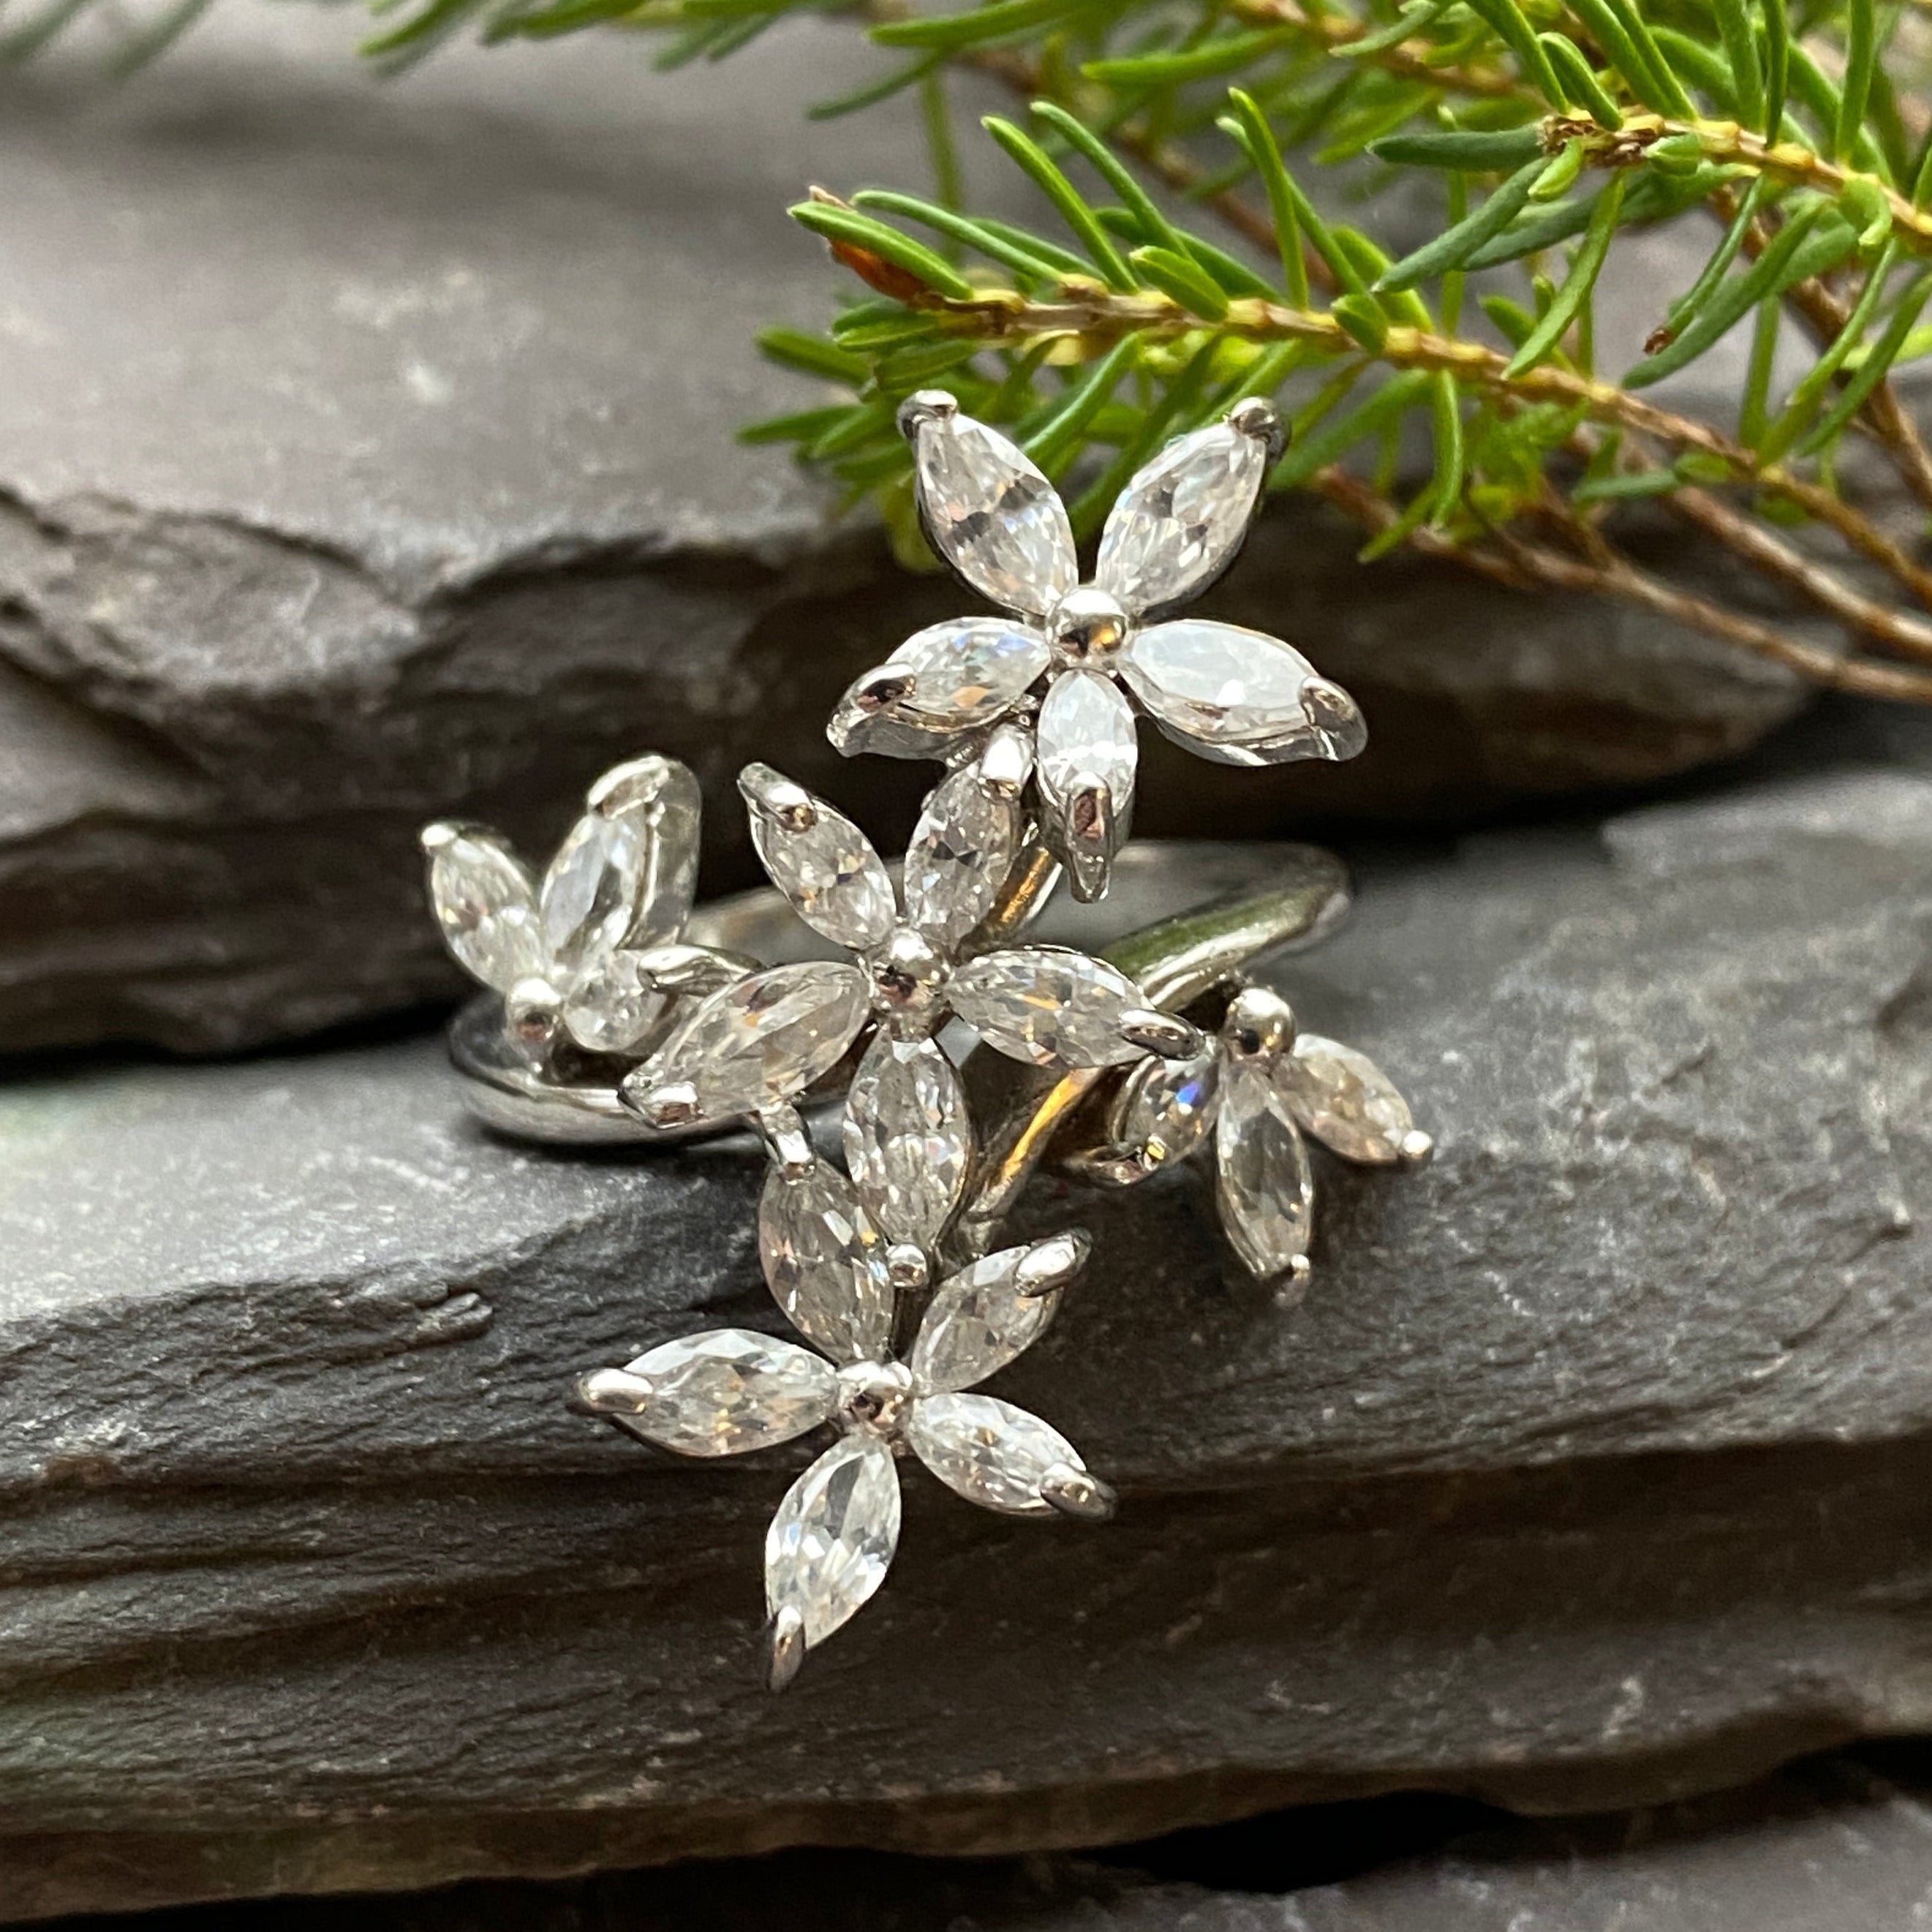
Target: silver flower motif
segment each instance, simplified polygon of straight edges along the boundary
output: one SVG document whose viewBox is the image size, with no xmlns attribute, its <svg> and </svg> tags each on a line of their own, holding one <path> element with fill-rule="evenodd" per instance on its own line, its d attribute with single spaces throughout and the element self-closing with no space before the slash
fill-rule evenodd
<svg viewBox="0 0 1932 1932">
<path fill-rule="evenodd" d="M 1014 444 L 935 390 L 910 398 L 900 420 L 914 448 L 917 498 L 928 540 L 967 584 L 1012 615 L 958 620 L 922 630 L 849 688 L 828 730 L 838 750 L 906 757 L 943 756 L 965 734 L 1022 710 L 1044 681 L 1034 719 L 1039 789 L 1049 837 L 1082 898 L 1099 898 L 1132 816 L 1136 771 L 1136 706 L 1171 738 L 1210 761 L 1244 766 L 1354 756 L 1366 740 L 1355 702 L 1286 643 L 1250 629 L 1204 620 L 1155 622 L 1204 590 L 1228 566 L 1249 529 L 1281 434 L 1274 410 L 1258 399 L 1239 404 L 1224 420 L 1174 440 L 1134 476 L 1106 521 L 1093 583 L 1082 586 L 1067 512 L 1048 479 Z"/>
<path fill-rule="evenodd" d="M 1264 989 L 1249 988 L 1233 999 L 1215 1044 L 1190 1060 L 1167 1064 L 1150 1060 L 1128 1074 L 1109 1120 L 1113 1144 L 1078 1162 L 1082 1172 L 1106 1184 L 1130 1185 L 1214 1142 L 1218 1211 L 1231 1244 L 1249 1271 L 1262 1279 L 1285 1278 L 1296 1290 L 1307 1279 L 1315 1196 L 1304 1133 L 1355 1164 L 1420 1166 L 1433 1152 L 1431 1137 L 1415 1128 L 1409 1107 L 1391 1082 L 1364 1054 L 1324 1037 L 1298 1032 L 1288 1003 Z"/>
<path fill-rule="evenodd" d="M 742 972 L 752 962 L 678 941 L 693 902 L 702 802 L 695 778 L 681 763 L 652 754 L 613 767 L 591 787 L 584 812 L 539 880 L 500 836 L 482 826 L 440 820 L 423 832 L 430 904 L 450 952 L 476 980 L 503 995 L 508 1028 L 535 1053 L 565 1039 L 590 1052 L 620 1054 L 639 1049 L 675 994 L 709 990 Z"/>
<path fill-rule="evenodd" d="M 794 1482 L 771 1522 L 764 1551 L 770 1682 L 780 1689 L 794 1676 L 806 1652 L 842 1627 L 883 1583 L 898 1545 L 901 1504 L 896 1460 L 909 1454 L 967 1499 L 1005 1514 L 1105 1519 L 1114 1498 L 1064 1437 L 1040 1418 L 998 1397 L 969 1392 L 1036 1340 L 1088 1256 L 1087 1237 L 1074 1231 L 975 1259 L 940 1280 L 903 1358 L 893 1348 L 900 1298 L 922 1293 L 934 1270 L 932 1250 L 956 1208 L 974 1147 L 955 1074 L 930 1040 L 901 1041 L 880 1032 L 848 1108 L 845 1131 L 854 1180 L 817 1159 L 795 1126 L 778 1129 L 760 1217 L 760 1258 L 773 1296 L 814 1348 L 758 1331 L 729 1328 L 671 1342 L 580 1382 L 578 1406 L 655 1444 L 688 1456 L 721 1456 L 766 1448 L 834 1424 L 840 1436 Z"/>
<path fill-rule="evenodd" d="M 884 860 L 859 827 L 832 807 L 762 764 L 740 776 L 755 845 L 767 873 L 806 923 L 855 958 L 773 967 L 729 984 L 693 1011 L 622 1083 L 624 1102 L 654 1128 L 679 1127 L 784 1107 L 838 1065 L 870 1025 L 901 1041 L 924 1040 L 956 1015 L 1000 1052 L 1038 1064 L 1072 1068 L 1121 1064 L 1146 1053 L 1184 1056 L 1199 1050 L 1200 1035 L 1189 1023 L 1154 1009 L 1136 982 L 1106 962 L 1060 946 L 1015 946 L 971 952 L 970 939 L 990 914 L 1022 845 L 1026 824 L 1021 802 L 1030 754 L 1022 735 L 998 732 L 929 794 L 906 856 L 902 910 Z"/>
</svg>

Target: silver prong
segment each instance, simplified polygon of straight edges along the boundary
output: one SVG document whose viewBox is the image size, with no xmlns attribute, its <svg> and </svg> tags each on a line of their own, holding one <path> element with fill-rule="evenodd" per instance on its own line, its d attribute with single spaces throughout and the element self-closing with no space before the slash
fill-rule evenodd
<svg viewBox="0 0 1932 1932">
<path fill-rule="evenodd" d="M 1286 444 L 1286 434 L 1280 415 L 1272 404 L 1259 397 L 1250 397 L 1237 402 L 1228 412 L 1226 419 L 1235 430 L 1263 443 L 1268 449 L 1270 466 L 1279 460 Z"/>
<path fill-rule="evenodd" d="M 938 388 L 916 392 L 900 404 L 896 420 L 901 434 L 909 441 L 915 441 L 919 428 L 928 422 L 947 419 L 958 413 L 958 400 L 950 392 Z"/>
<path fill-rule="evenodd" d="M 916 1292 L 924 1289 L 930 1280 L 930 1265 L 926 1251 L 915 1243 L 896 1242 L 889 1246 L 885 1258 L 888 1278 L 895 1289 L 904 1292 Z"/>
<path fill-rule="evenodd" d="M 977 760 L 977 771 L 981 783 L 989 790 L 1006 796 L 1018 796 L 1033 770 L 1034 755 L 1031 735 L 1007 723 L 993 728 Z"/>
<path fill-rule="evenodd" d="M 1117 824 L 1112 792 L 1103 780 L 1088 773 L 1076 776 L 1060 806 L 1069 877 L 1074 898 L 1079 903 L 1093 903 L 1106 895 L 1112 856 L 1117 843 Z"/>
<path fill-rule="evenodd" d="M 1304 681 L 1300 694 L 1303 712 L 1309 723 L 1324 731 L 1342 733 L 1358 725 L 1360 717 L 1359 706 L 1348 692 L 1330 680 L 1317 676 Z"/>
<path fill-rule="evenodd" d="M 1092 1238 L 1084 1230 L 1076 1228 L 1064 1230 L 1032 1244 L 1016 1265 L 1015 1286 L 1023 1295 L 1036 1297 L 1064 1288 L 1079 1274 L 1090 1256 Z"/>
<path fill-rule="evenodd" d="M 635 1084 L 635 1075 L 628 1076 L 618 1088 L 620 1102 L 652 1127 L 662 1130 L 694 1124 L 702 1118 L 695 1088 L 688 1082 L 668 1083 L 646 1090 Z"/>
<path fill-rule="evenodd" d="M 1117 1028 L 1120 1036 L 1130 1044 L 1163 1058 L 1177 1060 L 1191 1058 L 1203 1051 L 1204 1042 L 1199 1030 L 1186 1020 L 1173 1014 L 1150 1008 L 1132 1010 L 1122 1016 Z"/>
<path fill-rule="evenodd" d="M 434 858 L 459 839 L 482 829 L 463 821 L 439 820 L 424 826 L 418 835 L 419 846 L 425 856 Z"/>
<path fill-rule="evenodd" d="M 1406 1166 L 1414 1168 L 1426 1166 L 1432 1158 L 1436 1144 L 1430 1134 L 1418 1130 L 1412 1130 L 1402 1138 L 1399 1150 L 1402 1162 Z"/>
<path fill-rule="evenodd" d="M 1136 1185 L 1150 1178 L 1165 1162 L 1165 1155 L 1155 1143 L 1143 1143 L 1137 1147 L 1118 1143 L 1071 1154 L 1063 1158 L 1060 1165 L 1069 1173 L 1094 1185 L 1119 1189 Z"/>
<path fill-rule="evenodd" d="M 916 674 L 908 666 L 888 662 L 865 674 L 849 688 L 848 700 L 861 714 L 872 715 L 907 700 L 916 689 Z"/>
<path fill-rule="evenodd" d="M 1297 1030 L 1292 1009 L 1282 997 L 1266 988 L 1248 987 L 1238 994 L 1229 1006 L 1220 1034 L 1228 1054 L 1238 1060 L 1271 1059 L 1286 1052 L 1293 1045 Z"/>
<path fill-rule="evenodd" d="M 646 950 L 634 956 L 632 964 L 640 984 L 647 989 L 670 994 L 709 993 L 733 983 L 758 968 L 758 962 L 748 955 L 697 944 L 675 943 Z"/>
<path fill-rule="evenodd" d="M 759 1109 L 752 1117 L 753 1125 L 763 1139 L 771 1160 L 788 1180 L 800 1179 L 812 1171 L 818 1163 L 799 1109 L 787 1102 Z"/>
<path fill-rule="evenodd" d="M 1042 1498 L 1064 1514 L 1084 1521 L 1102 1522 L 1109 1520 L 1115 1512 L 1118 1498 L 1111 1486 L 1088 1472 L 1066 1463 L 1057 1463 L 1048 1468 L 1041 1480 L 1039 1492 Z"/>
<path fill-rule="evenodd" d="M 760 817 L 787 831 L 797 832 L 810 830 L 818 821 L 818 802 L 808 791 L 768 765 L 755 762 L 744 767 L 738 778 L 738 788 L 750 808 Z"/>
<path fill-rule="evenodd" d="M 766 1627 L 768 1688 L 774 1693 L 782 1691 L 795 1681 L 808 1649 L 802 1612 L 791 1605 L 782 1608 Z"/>
<path fill-rule="evenodd" d="M 1274 1278 L 1274 1294 L 1276 1304 L 1285 1312 L 1298 1307 L 1304 1298 L 1312 1276 L 1312 1262 L 1306 1254 L 1294 1256 L 1284 1270 Z"/>
<path fill-rule="evenodd" d="M 562 995 L 548 981 L 538 976 L 519 980 L 506 997 L 506 1016 L 509 1030 L 524 1046 L 536 1051 L 548 1046 L 555 1037 L 559 1029 Z"/>
<path fill-rule="evenodd" d="M 676 778 L 689 782 L 689 774 L 676 761 L 653 753 L 621 764 L 603 773 L 590 788 L 586 801 L 587 809 L 608 818 L 620 811 L 629 811 L 658 800 Z"/>
<path fill-rule="evenodd" d="M 648 1380 L 622 1369 L 606 1368 L 583 1376 L 576 1384 L 571 1406 L 580 1413 L 603 1417 L 636 1417 L 644 1413 L 652 1397 L 654 1390 Z"/>
</svg>

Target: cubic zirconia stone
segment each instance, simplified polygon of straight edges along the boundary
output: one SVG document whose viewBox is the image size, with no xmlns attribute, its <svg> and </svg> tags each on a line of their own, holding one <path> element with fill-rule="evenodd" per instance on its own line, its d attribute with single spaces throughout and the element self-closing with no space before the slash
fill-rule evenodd
<svg viewBox="0 0 1932 1932">
<path fill-rule="evenodd" d="M 702 796 L 694 774 L 677 760 L 652 754 L 619 765 L 603 774 L 590 790 L 590 803 L 605 816 L 632 826 L 637 831 L 640 858 L 634 916 L 625 943 L 638 951 L 670 941 L 681 933 L 694 896 L 701 827 Z"/>
<path fill-rule="evenodd" d="M 620 1419 L 642 1437 L 682 1454 L 700 1457 L 734 1454 L 790 1441 L 829 1420 L 838 1396 L 836 1370 L 823 1358 L 793 1342 L 751 1330 L 726 1328 L 665 1343 L 627 1364 L 628 1372 L 651 1384 L 651 1399 L 641 1416 Z"/>
<path fill-rule="evenodd" d="M 868 1045 L 848 1090 L 844 1132 L 848 1167 L 874 1223 L 887 1240 L 928 1247 L 936 1242 L 960 1196 L 973 1154 L 970 1126 L 960 1078 L 944 1052 L 930 1039 L 898 1040 L 881 1030 Z"/>
<path fill-rule="evenodd" d="M 1135 476 L 1108 517 L 1094 580 L 1136 614 L 1168 608 L 1197 594 L 1225 569 L 1246 534 L 1268 464 L 1265 444 L 1222 422 L 1171 442 Z"/>
<path fill-rule="evenodd" d="M 916 1402 L 908 1426 L 908 1438 L 919 1458 L 933 1474 L 968 1499 L 995 1510 L 1016 1514 L 1042 1514 L 1052 1508 L 1040 1495 L 1040 1483 L 1057 1464 L 1080 1471 L 1085 1466 L 1066 1438 L 1030 1413 L 997 1398 L 977 1394 L 940 1394 Z"/>
<path fill-rule="evenodd" d="M 1313 1186 L 1306 1146 L 1292 1118 L 1286 1094 L 1264 1064 L 1234 1067 L 1224 1078 L 1216 1135 L 1216 1180 L 1220 1219 L 1237 1252 L 1252 1273 L 1265 1280 L 1282 1274 L 1307 1251 L 1312 1223 Z"/>
<path fill-rule="evenodd" d="M 1030 1250 L 1018 1246 L 983 1258 L 941 1283 L 924 1318 L 909 1362 L 914 1376 L 922 1392 L 951 1392 L 970 1388 L 1011 1361 L 1035 1341 L 1051 1320 L 1060 1298 L 1055 1292 L 1034 1296 L 1021 1293 L 1018 1284 L 1019 1264 Z"/>
<path fill-rule="evenodd" d="M 980 925 L 991 910 L 1017 854 L 1022 828 L 1018 799 L 992 790 L 981 781 L 975 768 L 969 765 L 948 776 L 929 796 L 908 850 L 904 875 L 907 916 L 938 946 L 948 949 Z"/>
<path fill-rule="evenodd" d="M 1142 703 L 1157 719 L 1188 737 L 1216 746 L 1241 746 L 1310 729 L 1304 708 L 1304 687 L 1316 674 L 1308 661 L 1292 647 L 1261 632 L 1204 620 L 1190 619 L 1155 626 L 1136 634 L 1122 656 L 1122 674 Z"/>
<path fill-rule="evenodd" d="M 868 838 L 850 819 L 822 801 L 814 800 L 814 822 L 805 829 L 794 831 L 753 810 L 749 819 L 752 841 L 765 870 L 808 923 L 838 944 L 857 951 L 878 944 L 894 924 L 897 908 L 886 866 Z"/>
<path fill-rule="evenodd" d="M 430 872 L 430 893 L 434 911 L 449 950 L 462 965 L 484 984 L 506 993 L 520 980 L 542 974 L 548 964 L 535 909 L 536 888 L 529 870 L 502 841 L 493 833 L 465 829 L 454 831 L 436 846 Z"/>
<path fill-rule="evenodd" d="M 795 1179 L 774 1167 L 766 1183 L 759 1209 L 759 1244 L 765 1276 L 776 1300 L 794 1324 L 842 1365 L 881 1354 L 890 1340 L 895 1298 L 886 1270 L 885 1244 L 844 1177 L 822 1162 Z"/>
<path fill-rule="evenodd" d="M 794 1608 L 802 1620 L 806 1643 L 815 1646 L 839 1629 L 878 1590 L 896 1552 L 901 1522 L 900 1487 L 892 1450 L 878 1438 L 855 1435 L 825 1452 L 794 1484 L 778 1507 L 766 1534 L 765 1558 L 766 1604 L 770 1616 Z"/>
<path fill-rule="evenodd" d="M 920 507 L 927 531 L 938 553 L 975 590 L 1005 608 L 1036 616 L 1046 611 L 1078 580 L 1075 547 L 1068 515 L 1052 484 L 1011 441 L 984 424 L 958 415 L 926 420 L 916 431 L 915 470 Z"/>
<path fill-rule="evenodd" d="M 1154 1059 L 1130 1076 L 1114 1111 L 1112 1138 L 1122 1146 L 1148 1148 L 1162 1162 L 1184 1160 L 1202 1144 L 1214 1124 L 1220 1081 L 1219 1055 L 1212 1049 L 1184 1062 Z"/>
<path fill-rule="evenodd" d="M 1277 1078 L 1294 1118 L 1302 1127 L 1345 1159 L 1367 1164 L 1392 1164 L 1402 1159 L 1402 1142 L 1414 1126 L 1410 1108 L 1391 1082 L 1365 1054 L 1323 1036 L 1302 1034 L 1278 1069 Z"/>
<path fill-rule="evenodd" d="M 580 818 L 563 842 L 544 877 L 539 899 L 545 941 L 557 965 L 571 970 L 603 957 L 622 944 L 637 915 L 646 867 L 642 829 L 627 817 L 610 818 L 593 812 Z"/>
<path fill-rule="evenodd" d="M 1133 802 L 1138 752 L 1133 712 L 1113 680 L 1090 670 L 1072 670 L 1056 677 L 1042 704 L 1037 722 L 1037 769 L 1042 790 L 1057 812 L 1063 813 L 1076 786 L 1082 779 L 1098 779 L 1108 789 L 1117 844 L 1124 837 Z"/>
<path fill-rule="evenodd" d="M 1051 651 L 1043 636 L 1022 626 L 997 618 L 970 618 L 935 625 L 916 633 L 894 654 L 894 662 L 910 668 L 916 680 L 913 695 L 896 709 L 908 722 L 930 730 L 953 733 L 993 722 L 1010 710 L 1048 667 Z"/>
<path fill-rule="evenodd" d="M 626 1052 L 642 1040 L 664 1007 L 663 996 L 640 987 L 635 970 L 636 953 L 620 949 L 591 964 L 570 985 L 560 1010 L 561 1021 L 572 1040 L 590 1052 L 616 1054 Z"/>
<path fill-rule="evenodd" d="M 1117 1028 L 1126 1013 L 1149 1004 L 1138 987 L 1117 968 L 1069 950 L 1043 946 L 1012 949 L 985 955 L 957 970 L 949 984 L 948 996 L 956 1014 L 998 1052 L 1036 1064 L 1095 1068 L 1132 1060 L 1144 1050 L 1120 1038 Z"/>
<path fill-rule="evenodd" d="M 710 996 L 625 1083 L 626 1091 L 644 1094 L 660 1086 L 687 1083 L 694 1090 L 700 1114 L 704 1119 L 719 1119 L 792 1099 L 836 1066 L 865 1023 L 869 1012 L 868 982 L 860 969 L 844 963 L 809 962 L 777 967 L 752 974 Z"/>
</svg>

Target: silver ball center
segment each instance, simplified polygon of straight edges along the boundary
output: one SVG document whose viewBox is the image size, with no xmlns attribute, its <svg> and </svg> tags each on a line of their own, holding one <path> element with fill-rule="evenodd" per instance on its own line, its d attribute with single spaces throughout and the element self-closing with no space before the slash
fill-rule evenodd
<svg viewBox="0 0 1932 1932">
<path fill-rule="evenodd" d="M 850 1431 L 888 1438 L 896 1432 L 914 1391 L 910 1370 L 901 1363 L 872 1361 L 851 1364 L 838 1371 L 838 1414 Z"/>
<path fill-rule="evenodd" d="M 890 1020 L 924 1022 L 937 1014 L 947 971 L 946 963 L 926 937 L 909 927 L 897 928 L 871 958 L 872 1002 L 875 1010 Z"/>
<path fill-rule="evenodd" d="M 1056 608 L 1050 623 L 1050 640 L 1057 659 L 1064 665 L 1076 666 L 1102 664 L 1114 657 L 1126 643 L 1131 630 L 1130 620 L 1118 600 L 1106 591 L 1088 585 L 1068 592 Z"/>
</svg>

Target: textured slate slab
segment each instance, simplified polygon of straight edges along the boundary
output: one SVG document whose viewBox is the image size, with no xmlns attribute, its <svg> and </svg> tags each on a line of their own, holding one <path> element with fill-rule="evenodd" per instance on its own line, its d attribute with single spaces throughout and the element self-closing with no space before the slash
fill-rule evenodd
<svg viewBox="0 0 1932 1932">
<path fill-rule="evenodd" d="M 460 811 L 548 842 L 598 769 L 650 746 L 692 761 L 712 796 L 718 884 L 746 866 L 730 778 L 754 754 L 824 779 L 836 763 L 820 734 L 835 693 L 918 624 L 956 612 L 958 592 L 895 572 L 868 530 L 828 525 L 824 503 L 779 452 L 734 446 L 736 423 L 810 399 L 808 386 L 757 362 L 755 326 L 822 316 L 837 276 L 782 212 L 812 178 L 918 184 L 926 167 L 910 116 L 893 109 L 815 125 L 801 111 L 853 79 L 849 30 L 799 25 L 724 65 L 652 77 L 644 48 L 602 38 L 523 50 L 451 50 L 390 92 L 353 68 L 356 18 L 328 8 L 224 8 L 155 70 L 113 92 L 43 68 L 0 80 L 0 257 L 7 262 L 0 456 L 0 1048 L 124 1038 L 200 1051 L 288 1037 L 454 989 L 418 911 L 413 831 L 428 817 Z M 1164 754 L 1144 790 L 1144 830 L 1251 825 L 1347 813 L 1464 817 L 1501 799 L 1646 778 L 1740 748 L 1799 703 L 1787 677 L 1619 610 L 1514 598 L 1420 562 L 1358 567 L 1353 536 L 1307 512 L 1271 519 L 1216 608 L 1304 638 L 1368 706 L 1377 745 L 1358 766 L 1228 778 Z M 829 782 L 882 810 L 909 803 L 917 772 L 842 767 Z"/>
<path fill-rule="evenodd" d="M 1041 1219 L 1092 1225 L 1096 1259 L 1066 1318 L 1004 1384 L 1065 1429 L 1126 1496 L 1108 1529 L 1002 1522 L 916 1483 L 892 1586 L 776 1706 L 755 1685 L 756 1546 L 789 1455 L 708 1468 L 653 1459 L 560 1408 L 572 1372 L 697 1324 L 772 1319 L 750 1250 L 754 1161 L 730 1145 L 668 1158 L 553 1156 L 492 1142 L 462 1120 L 430 1040 L 215 1067 L 108 1066 L 13 1086 L 0 1107 L 0 1917 L 175 1898 L 417 1884 L 467 1874 L 550 1873 L 803 1841 L 976 1852 L 1122 1839 L 1274 1805 L 1426 1784 L 1542 1810 L 1636 1803 L 1752 1776 L 1796 1750 L 1932 1723 L 1922 1579 L 1932 1553 L 1932 1312 L 1916 1216 L 1928 1196 L 1932 778 L 1848 770 L 1628 814 L 1596 831 L 1503 834 L 1366 865 L 1357 922 L 1282 976 L 1309 1023 L 1362 1045 L 1405 1082 L 1443 1151 L 1420 1177 L 1328 1174 L 1315 1288 L 1291 1316 L 1228 1269 L 1202 1192 L 1182 1177 L 1132 1200 L 1044 1199 Z"/>
</svg>

